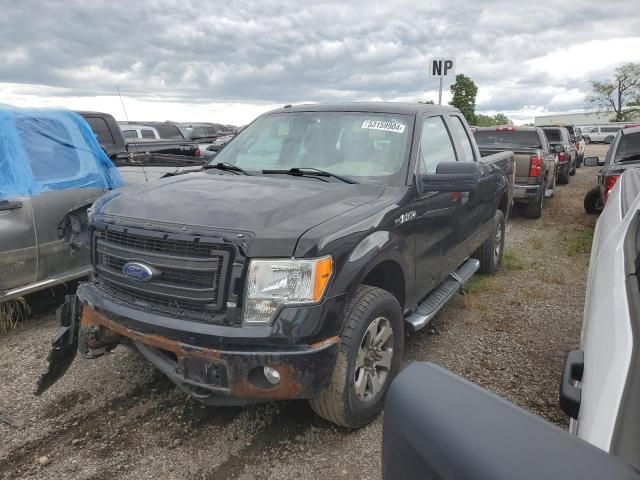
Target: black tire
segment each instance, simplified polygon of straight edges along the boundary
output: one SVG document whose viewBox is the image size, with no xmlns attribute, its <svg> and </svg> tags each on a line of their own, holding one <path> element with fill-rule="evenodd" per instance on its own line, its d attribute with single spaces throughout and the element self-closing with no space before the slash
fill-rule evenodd
<svg viewBox="0 0 640 480">
<path fill-rule="evenodd" d="M 614 138 L 613 136 L 607 136 L 604 141 L 605 144 L 611 144 Z"/>
<path fill-rule="evenodd" d="M 591 142 L 591 141 L 590 137 L 584 137 L 585 143 L 586 144 L 590 144 Z"/>
<path fill-rule="evenodd" d="M 585 196 L 584 201 L 584 207 L 587 214 L 600 214 L 604 207 L 600 190 L 598 186 L 596 186 L 589 190 Z"/>
<path fill-rule="evenodd" d="M 576 163 L 576 168 L 581 168 L 581 167 L 583 160 L 583 156 L 578 156 Z"/>
<path fill-rule="evenodd" d="M 317 415 L 337 425 L 355 429 L 364 426 L 375 418 L 383 408 L 384 400 L 389 384 L 400 368 L 404 344 L 404 321 L 400 305 L 395 297 L 385 290 L 373 286 L 361 285 L 357 290 L 348 308 L 335 367 L 332 376 L 330 386 L 308 402 Z M 367 339 L 367 329 L 379 318 L 387 319 L 393 333 L 389 340 L 392 350 L 390 364 L 380 390 L 368 399 L 361 399 L 356 392 L 356 380 L 358 353 Z"/>
<path fill-rule="evenodd" d="M 479 249 L 475 252 L 474 257 L 480 261 L 478 272 L 482 274 L 493 275 L 499 270 L 501 263 L 504 249 L 505 233 L 505 219 L 502 210 L 497 210 L 494 216 L 494 223 L 492 231 L 490 235 L 485 241 Z"/>
<path fill-rule="evenodd" d="M 569 184 L 570 179 L 569 174 L 569 173 L 566 174 L 558 175 L 557 182 L 558 184 L 563 185 Z"/>
<path fill-rule="evenodd" d="M 537 197 L 529 202 L 526 207 L 525 212 L 525 216 L 529 218 L 536 219 L 541 217 L 542 213 L 544 198 L 544 184 L 540 189 L 541 191 Z M 558 177 L 558 183 L 560 183 L 560 177 Z"/>
</svg>

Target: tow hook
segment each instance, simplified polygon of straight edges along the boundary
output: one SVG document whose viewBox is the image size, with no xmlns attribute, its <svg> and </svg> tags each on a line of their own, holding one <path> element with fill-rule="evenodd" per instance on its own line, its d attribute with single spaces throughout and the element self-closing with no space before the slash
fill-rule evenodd
<svg viewBox="0 0 640 480">
<path fill-rule="evenodd" d="M 35 393 L 36 397 L 42 394 L 62 377 L 66 372 L 76 356 L 78 336 L 79 309 L 76 295 L 66 295 L 64 304 L 59 307 L 56 312 L 56 317 L 59 324 L 58 330 L 52 342 L 52 346 L 47 358 L 48 364 L 47 369 L 40 377 L 37 383 L 37 387 Z"/>
</svg>

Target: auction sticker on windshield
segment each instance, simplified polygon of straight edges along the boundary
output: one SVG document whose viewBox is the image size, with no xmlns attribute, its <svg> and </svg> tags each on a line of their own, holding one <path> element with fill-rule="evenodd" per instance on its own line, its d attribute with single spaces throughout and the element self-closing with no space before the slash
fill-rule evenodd
<svg viewBox="0 0 640 480">
<path fill-rule="evenodd" d="M 361 128 L 366 129 L 371 129 L 387 131 L 395 132 L 400 134 L 404 132 L 405 128 L 404 124 L 397 123 L 389 121 L 369 120 L 365 120 L 363 123 Z"/>
</svg>

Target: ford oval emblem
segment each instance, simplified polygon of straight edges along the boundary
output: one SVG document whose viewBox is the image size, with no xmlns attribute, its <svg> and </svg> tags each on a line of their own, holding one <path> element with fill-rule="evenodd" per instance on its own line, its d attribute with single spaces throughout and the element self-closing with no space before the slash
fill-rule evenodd
<svg viewBox="0 0 640 480">
<path fill-rule="evenodd" d="M 153 275 L 153 270 L 148 266 L 142 263 L 136 262 L 128 262 L 123 265 L 122 270 L 123 274 L 129 278 L 138 281 L 142 282 L 146 282 L 152 279 Z"/>
</svg>

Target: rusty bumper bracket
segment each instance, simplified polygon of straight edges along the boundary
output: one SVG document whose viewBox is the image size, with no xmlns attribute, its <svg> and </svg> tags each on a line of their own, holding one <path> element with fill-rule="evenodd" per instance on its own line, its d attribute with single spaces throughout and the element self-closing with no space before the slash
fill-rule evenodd
<svg viewBox="0 0 640 480">
<path fill-rule="evenodd" d="M 36 397 L 41 395 L 64 375 L 75 358 L 77 350 L 79 315 L 80 311 L 78 307 L 77 297 L 74 295 L 67 295 L 63 304 L 56 310 L 56 317 L 59 324 L 59 328 L 52 342 L 52 347 L 47 358 L 48 364 L 47 369 L 39 378 L 35 392 Z"/>
</svg>

